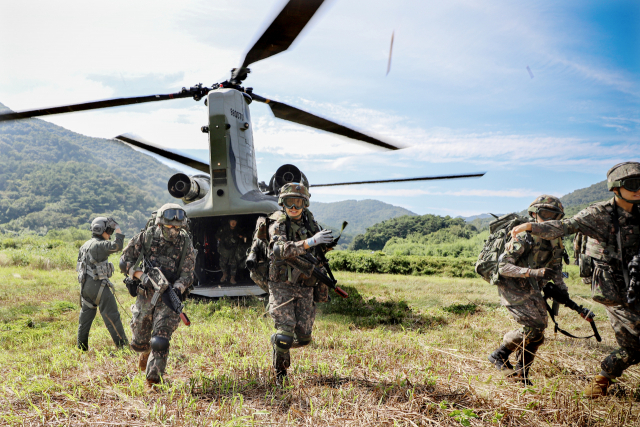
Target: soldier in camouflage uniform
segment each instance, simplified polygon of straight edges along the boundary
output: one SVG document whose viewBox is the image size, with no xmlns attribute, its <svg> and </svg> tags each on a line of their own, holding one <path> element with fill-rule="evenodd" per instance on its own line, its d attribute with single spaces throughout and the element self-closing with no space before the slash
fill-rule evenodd
<svg viewBox="0 0 640 427">
<path fill-rule="evenodd" d="M 219 264 L 223 274 L 220 280 L 221 283 L 225 283 L 228 277 L 231 284 L 236 284 L 235 277 L 237 273 L 238 261 L 238 254 L 241 243 L 244 237 L 239 234 L 238 229 L 236 229 L 237 223 L 237 219 L 229 219 L 229 225 L 219 229 L 216 234 L 216 238 L 218 242 Z"/>
<path fill-rule="evenodd" d="M 517 233 L 527 230 L 532 234 L 547 239 L 553 239 L 579 232 L 588 237 L 586 255 L 590 256 L 594 265 L 592 280 L 592 294 L 595 301 L 605 305 L 620 348 L 614 351 L 602 361 L 600 374 L 584 390 L 585 397 L 595 397 L 606 395 L 608 387 L 613 379 L 621 376 L 625 369 L 640 362 L 640 310 L 637 305 L 628 303 L 627 296 L 629 273 L 629 267 L 637 268 L 638 260 L 637 256 L 640 245 L 640 215 L 638 208 L 640 201 L 640 162 L 627 162 L 616 165 L 607 172 L 607 182 L 609 190 L 614 192 L 614 197 L 610 200 L 593 204 L 571 218 L 560 221 L 549 221 L 542 224 L 524 224 L 515 228 L 512 232 Z"/>
<path fill-rule="evenodd" d="M 91 229 L 93 237 L 80 247 L 77 266 L 78 278 L 81 285 L 81 290 L 80 294 L 81 306 L 77 339 L 77 347 L 83 350 L 88 350 L 89 333 L 93 321 L 99 308 L 105 324 L 116 346 L 120 348 L 129 345 L 121 321 L 115 297 L 113 293 L 113 285 L 109 280 L 114 270 L 113 266 L 108 260 L 109 255 L 122 251 L 124 236 L 119 226 L 112 218 L 98 217 L 91 222 Z M 111 236 L 115 231 L 116 237 L 114 242 L 110 241 Z"/>
<path fill-rule="evenodd" d="M 290 348 L 308 345 L 312 340 L 312 330 L 316 309 L 316 302 L 325 302 L 322 300 L 314 301 L 314 291 L 318 282 L 314 277 L 305 278 L 300 271 L 286 264 L 285 260 L 301 255 L 309 251 L 314 252 L 317 245 L 332 243 L 331 230 L 321 230 L 308 209 L 310 194 L 304 185 L 297 183 L 288 183 L 281 188 L 278 203 L 284 208 L 273 213 L 269 218 L 272 222 L 268 230 L 269 236 L 268 253 L 271 261 L 269 269 L 269 312 L 275 323 L 276 333 L 272 335 L 271 342 L 273 349 L 273 364 L 278 384 L 287 374 L 287 369 L 290 365 Z"/>
<path fill-rule="evenodd" d="M 132 318 L 131 322 L 132 334 L 131 348 L 140 353 L 139 362 L 139 369 L 146 372 L 146 379 L 150 384 L 161 382 L 166 367 L 171 337 L 181 321 L 179 315 L 160 298 L 154 307 L 151 303 L 155 291 L 150 279 L 143 271 L 143 257 L 152 265 L 159 268 L 170 283 L 178 296 L 185 298 L 193 280 L 195 261 L 195 254 L 190 237 L 183 229 L 186 223 L 186 214 L 181 206 L 170 203 L 162 206 L 158 211 L 155 224 L 133 238 L 123 252 L 121 263 L 132 278 L 139 280 L 136 303 L 132 307 Z"/>
<path fill-rule="evenodd" d="M 562 276 L 562 260 L 565 252 L 562 239 L 557 238 L 546 240 L 521 231 L 508 242 L 504 252 L 499 259 L 499 271 L 500 279 L 497 284 L 502 304 L 523 327 L 505 334 L 502 345 L 489 356 L 489 360 L 506 376 L 528 382 L 528 372 L 538 349 L 544 342 L 544 331 L 548 323 L 546 303 L 540 291 L 548 281 L 552 279 L 558 287 L 567 292 Z M 563 206 L 558 198 L 542 194 L 531 204 L 528 211 L 534 220 L 539 223 L 554 219 L 560 219 L 564 215 Z M 510 354 L 517 350 L 516 357 L 517 362 L 515 372 L 509 360 Z"/>
</svg>

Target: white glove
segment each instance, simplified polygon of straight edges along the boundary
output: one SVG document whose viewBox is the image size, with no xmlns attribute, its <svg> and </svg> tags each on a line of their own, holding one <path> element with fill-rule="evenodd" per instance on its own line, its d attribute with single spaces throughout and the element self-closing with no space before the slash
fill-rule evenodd
<svg viewBox="0 0 640 427">
<path fill-rule="evenodd" d="M 333 241 L 332 230 L 322 230 L 312 237 L 306 240 L 307 246 L 312 247 L 321 244 L 328 244 Z"/>
</svg>

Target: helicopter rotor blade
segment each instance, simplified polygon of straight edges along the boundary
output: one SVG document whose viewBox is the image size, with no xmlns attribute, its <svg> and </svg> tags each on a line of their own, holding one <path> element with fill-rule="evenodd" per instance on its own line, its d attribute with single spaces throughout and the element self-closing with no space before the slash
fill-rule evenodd
<svg viewBox="0 0 640 427">
<path fill-rule="evenodd" d="M 372 184 L 384 183 L 401 182 L 421 181 L 434 180 L 454 179 L 469 178 L 478 178 L 484 176 L 487 172 L 482 172 L 478 173 L 470 174 L 448 175 L 423 177 L 408 178 L 400 179 L 378 180 L 369 181 L 347 182 L 340 183 L 318 184 L 311 184 L 310 187 L 323 187 L 338 186 L 349 185 Z"/>
<path fill-rule="evenodd" d="M 275 117 L 296 123 L 361 141 L 384 148 L 392 150 L 399 150 L 401 147 L 387 143 L 335 122 L 318 116 L 281 102 L 268 99 L 251 92 L 251 96 L 254 100 L 265 103 L 270 107 Z"/>
<path fill-rule="evenodd" d="M 250 49 L 247 53 L 243 62 L 242 68 L 246 68 L 251 64 L 284 51 L 288 49 L 325 0 L 289 0 L 288 2 L 254 45 Z"/>
<path fill-rule="evenodd" d="M 144 96 L 120 98 L 109 99 L 55 107 L 0 114 L 0 121 L 14 120 L 49 115 L 90 110 L 137 104 L 192 97 L 197 101 L 204 97 L 211 89 L 199 84 L 188 89 L 183 87 L 180 92 L 169 94 L 160 94 Z"/>
<path fill-rule="evenodd" d="M 208 174 L 210 173 L 210 168 L 208 164 L 196 159 L 169 151 L 159 147 L 137 136 L 130 134 L 122 134 L 114 138 L 134 146 L 138 147 L 176 162 Z"/>
</svg>

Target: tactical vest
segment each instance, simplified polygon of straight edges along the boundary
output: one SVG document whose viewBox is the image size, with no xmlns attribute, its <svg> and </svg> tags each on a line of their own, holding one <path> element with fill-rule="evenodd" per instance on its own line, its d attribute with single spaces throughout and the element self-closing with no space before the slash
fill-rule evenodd
<svg viewBox="0 0 640 427">
<path fill-rule="evenodd" d="M 539 237 L 531 235 L 533 239 L 533 244 L 528 256 L 527 259 L 527 268 L 543 268 L 547 266 L 555 260 L 562 260 L 564 253 L 564 246 L 561 238 L 550 240 L 546 240 Z"/>
<path fill-rule="evenodd" d="M 622 262 L 625 267 L 638 252 L 640 240 L 640 226 L 634 224 L 632 216 L 620 215 L 617 211 L 617 207 L 613 199 L 604 206 L 604 209 L 612 216 L 612 227 L 610 231 L 608 241 L 603 242 L 590 238 L 588 239 L 585 254 L 597 260 L 609 264 L 614 263 L 618 264 Z M 618 249 L 617 238 L 617 234 L 614 229 L 614 216 L 618 215 L 623 250 L 625 259 L 623 261 Z"/>
<path fill-rule="evenodd" d="M 186 231 L 181 228 L 179 238 L 175 244 L 167 243 L 162 236 L 161 230 L 156 225 L 144 231 L 144 243 L 141 249 L 140 256 L 136 262 L 136 266 L 141 266 L 143 257 L 155 267 L 159 268 L 165 276 L 169 282 L 174 283 L 179 277 L 179 273 L 182 269 L 187 249 L 187 243 L 188 235 Z"/>
<path fill-rule="evenodd" d="M 275 227 L 274 231 L 277 236 L 282 236 L 283 240 L 294 242 L 305 240 L 311 237 L 320 231 L 314 219 L 313 215 L 309 210 L 305 209 L 302 215 L 301 224 L 290 220 L 287 216 L 284 211 L 277 211 L 270 215 L 269 220 L 278 224 Z M 270 254 L 269 280 L 275 282 L 288 282 L 293 284 L 297 283 L 301 273 L 280 260 L 275 260 L 271 247 Z M 308 286 L 312 286 L 317 282 L 315 278 L 311 278 L 304 282 Z"/>
<path fill-rule="evenodd" d="M 108 279 L 113 275 L 114 267 L 112 263 L 107 260 L 98 263 L 93 257 L 90 252 L 95 243 L 99 241 L 95 236 L 80 247 L 76 269 L 78 281 L 81 286 L 80 293 L 81 304 L 85 305 L 91 309 L 96 309 L 99 304 L 105 287 L 113 287 L 113 285 Z M 87 276 L 92 278 L 93 280 L 101 282 L 101 286 L 93 305 L 83 298 L 82 294 Z"/>
</svg>

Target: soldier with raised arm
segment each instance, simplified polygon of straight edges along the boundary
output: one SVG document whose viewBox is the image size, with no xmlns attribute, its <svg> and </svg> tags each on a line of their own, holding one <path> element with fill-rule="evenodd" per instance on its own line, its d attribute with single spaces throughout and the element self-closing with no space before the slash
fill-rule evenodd
<svg viewBox="0 0 640 427">
<path fill-rule="evenodd" d="M 633 288 L 629 272 L 640 268 L 640 259 L 638 255 L 640 247 L 640 215 L 638 208 L 640 201 L 640 162 L 625 162 L 614 166 L 607 172 L 607 184 L 614 197 L 607 201 L 595 203 L 568 219 L 520 225 L 511 230 L 514 236 L 524 231 L 530 231 L 532 235 L 547 239 L 553 239 L 579 232 L 588 237 L 586 252 L 593 262 L 592 293 L 595 301 L 605 305 L 619 348 L 615 350 L 601 362 L 601 373 L 584 389 L 585 397 L 596 397 L 605 395 L 612 380 L 622 375 L 625 369 L 640 362 L 640 310 L 633 298 Z"/>
<path fill-rule="evenodd" d="M 77 347 L 85 351 L 88 350 L 89 333 L 94 319 L 99 308 L 105 324 L 116 346 L 121 348 L 129 344 L 123 328 L 114 293 L 114 286 L 109 280 L 114 271 L 114 266 L 108 260 L 109 255 L 121 251 L 123 247 L 124 236 L 119 226 L 112 218 L 98 217 L 91 222 L 92 238 L 80 247 L 77 265 L 78 279 L 81 286 L 80 293 L 81 308 L 77 339 Z M 110 240 L 115 231 L 115 241 Z"/>
</svg>

